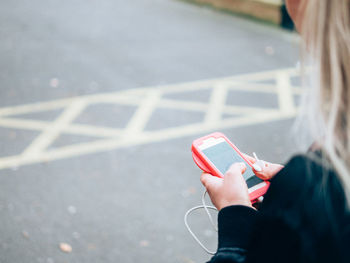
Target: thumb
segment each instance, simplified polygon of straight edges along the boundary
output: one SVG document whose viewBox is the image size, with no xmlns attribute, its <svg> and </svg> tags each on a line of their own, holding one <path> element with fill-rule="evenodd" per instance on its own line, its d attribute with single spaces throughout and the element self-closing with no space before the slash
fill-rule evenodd
<svg viewBox="0 0 350 263">
<path fill-rule="evenodd" d="M 236 175 L 242 175 L 246 170 L 246 165 L 242 162 L 238 163 L 236 163 L 232 164 L 228 171 L 225 173 L 225 177 L 223 177 L 227 180 L 236 180 L 234 179 L 238 176 Z"/>
<path fill-rule="evenodd" d="M 208 191 L 209 190 L 213 187 L 221 183 L 222 183 L 222 179 L 207 173 L 202 173 L 200 179 L 202 183 L 205 187 Z"/>
<path fill-rule="evenodd" d="M 242 174 L 246 171 L 246 167 L 245 163 L 241 162 L 237 162 L 237 163 L 232 164 L 228 171 L 226 173 L 230 175 L 230 174 L 234 174 L 238 173 Z"/>
</svg>

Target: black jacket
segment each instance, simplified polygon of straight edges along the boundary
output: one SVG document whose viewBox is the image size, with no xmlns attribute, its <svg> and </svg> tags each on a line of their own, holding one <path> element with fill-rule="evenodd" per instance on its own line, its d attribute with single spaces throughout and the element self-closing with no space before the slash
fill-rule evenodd
<svg viewBox="0 0 350 263">
<path fill-rule="evenodd" d="M 279 262 L 283 263 L 292 262 L 350 262 L 350 219 L 342 187 L 335 173 L 321 164 L 321 159 L 303 155 L 298 155 L 291 159 L 285 167 L 271 180 L 271 184 L 259 211 L 245 206 L 232 206 L 222 209 L 218 214 L 219 236 L 218 250 L 216 254 L 209 263 L 238 262 Z"/>
</svg>

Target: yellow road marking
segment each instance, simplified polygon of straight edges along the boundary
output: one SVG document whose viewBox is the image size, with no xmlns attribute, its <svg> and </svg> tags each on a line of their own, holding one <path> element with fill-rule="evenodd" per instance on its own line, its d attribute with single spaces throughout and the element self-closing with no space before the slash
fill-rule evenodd
<svg viewBox="0 0 350 263">
<path fill-rule="evenodd" d="M 278 94 L 279 106 L 281 111 L 287 113 L 292 113 L 295 111 L 294 100 L 293 92 L 290 84 L 290 80 L 288 75 L 284 72 L 279 72 L 276 79 L 277 81 L 277 90 Z"/>
<path fill-rule="evenodd" d="M 209 104 L 208 111 L 207 109 L 206 115 L 205 122 L 208 123 L 216 122 L 220 120 L 223 112 L 223 107 L 224 107 L 226 103 L 227 91 L 228 91 L 226 83 L 219 83 L 214 86 Z"/>
<path fill-rule="evenodd" d="M 47 147 L 59 136 L 63 129 L 67 126 L 82 112 L 86 105 L 86 102 L 82 100 L 78 100 L 71 103 L 59 117 L 55 120 L 53 124 L 45 128 L 41 134 L 28 146 L 22 154 L 25 157 L 42 154 Z"/>
<path fill-rule="evenodd" d="M 280 69 L 271 71 L 240 75 L 231 77 L 152 87 L 147 87 L 108 93 L 97 94 L 10 107 L 0 108 L 0 127 L 4 127 L 16 129 L 39 131 L 40 133 L 22 152 L 14 156 L 8 156 L 0 158 L 0 169 L 2 169 L 72 157 L 92 153 L 106 151 L 129 146 L 168 140 L 222 129 L 252 125 L 291 118 L 295 117 L 296 111 L 293 96 L 301 94 L 301 88 L 291 86 L 290 78 L 298 75 L 298 70 L 293 69 Z M 125 128 L 121 129 L 74 123 L 74 121 L 89 105 L 105 104 L 126 105 L 137 108 Z M 186 125 L 163 129 L 148 131 L 144 129 L 155 111 L 163 109 L 170 109 L 203 113 L 205 118 Z M 252 94 L 269 93 L 277 96 L 279 103 L 278 108 L 265 108 L 258 105 L 250 106 L 226 105 L 228 91 L 232 92 L 239 91 L 248 92 Z M 52 149 L 48 149 L 61 134 L 70 134 L 95 137 L 95 141 L 74 144 Z M 188 99 L 170 99 L 163 95 L 180 94 L 186 96 L 187 92 L 199 91 L 209 89 L 212 93 L 208 102 L 201 102 Z M 60 109 L 64 110 L 57 119 L 52 121 L 46 121 L 23 118 L 23 114 L 42 112 Z M 223 114 L 238 115 L 233 117 L 223 119 Z M 277 85 L 265 83 L 270 80 L 274 81 Z"/>
<path fill-rule="evenodd" d="M 140 104 L 140 105 L 137 110 L 132 117 L 127 125 L 125 135 L 128 136 L 131 134 L 138 134 L 142 132 L 156 107 L 156 105 L 161 95 L 162 94 L 158 91 L 150 91 L 144 99 Z"/>
</svg>

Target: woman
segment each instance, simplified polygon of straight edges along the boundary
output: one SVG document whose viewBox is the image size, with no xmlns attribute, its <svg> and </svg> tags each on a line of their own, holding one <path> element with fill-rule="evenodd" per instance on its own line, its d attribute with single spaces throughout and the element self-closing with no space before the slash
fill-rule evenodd
<svg viewBox="0 0 350 263">
<path fill-rule="evenodd" d="M 311 58 L 312 78 L 311 85 L 313 90 L 307 100 L 307 107 L 304 111 L 308 117 L 307 122 L 315 143 L 311 150 L 305 154 L 295 156 L 283 167 L 275 164 L 267 163 L 260 172 L 255 172 L 260 178 L 271 179 L 271 184 L 259 211 L 255 210 L 250 203 L 246 184 L 242 176 L 245 169 L 244 164 L 234 164 L 225 175 L 223 180 L 207 174 L 201 175 L 201 181 L 207 189 L 213 203 L 218 209 L 219 241 L 217 253 L 209 262 L 350 262 L 350 254 L 347 250 L 350 246 L 350 215 L 349 211 L 350 185 L 350 0 L 286 0 L 287 8 L 298 29 L 302 36 L 306 52 Z M 252 162 L 256 161 L 250 157 Z"/>
</svg>

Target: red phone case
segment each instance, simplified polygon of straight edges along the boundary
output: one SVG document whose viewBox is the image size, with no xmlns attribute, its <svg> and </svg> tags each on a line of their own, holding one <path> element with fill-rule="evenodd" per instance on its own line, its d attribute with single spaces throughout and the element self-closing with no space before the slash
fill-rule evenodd
<svg viewBox="0 0 350 263">
<path fill-rule="evenodd" d="M 230 144 L 237 153 L 252 167 L 252 163 L 244 157 L 237 147 L 223 134 L 219 132 L 216 132 L 200 138 L 193 141 L 191 149 L 192 150 L 192 154 L 194 161 L 200 169 L 207 173 L 209 173 L 215 176 L 222 178 L 223 176 L 219 170 L 212 163 L 202 152 L 199 148 L 203 141 L 211 137 L 216 138 L 224 138 L 226 142 Z M 250 200 L 253 201 L 265 194 L 268 188 L 270 183 L 269 181 L 265 181 L 266 185 L 257 189 L 253 191 L 249 194 Z"/>
</svg>

